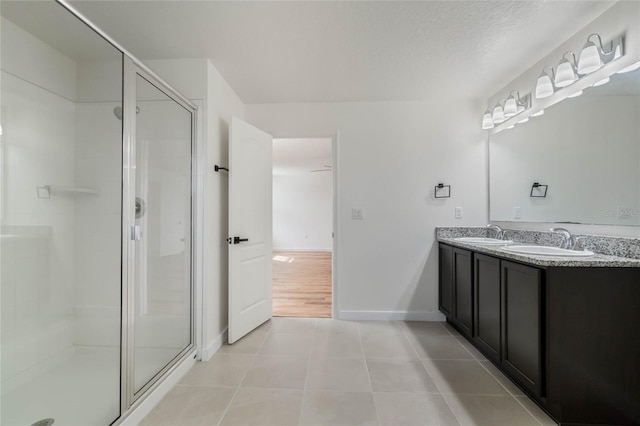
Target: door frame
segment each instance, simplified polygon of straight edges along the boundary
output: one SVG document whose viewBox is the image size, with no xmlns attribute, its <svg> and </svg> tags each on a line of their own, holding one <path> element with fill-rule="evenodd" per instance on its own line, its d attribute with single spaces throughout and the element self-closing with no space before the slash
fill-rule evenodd
<svg viewBox="0 0 640 426">
<path fill-rule="evenodd" d="M 339 319 L 339 298 L 339 238 L 340 238 L 338 214 L 339 210 L 339 189 L 338 180 L 340 167 L 339 160 L 339 131 L 337 131 L 331 136 L 332 142 L 332 151 L 333 167 L 332 171 L 333 199 L 332 224 L 333 228 L 332 249 L 332 319 Z"/>
<path fill-rule="evenodd" d="M 195 137 L 197 132 L 197 107 L 177 93 L 125 54 L 123 60 L 123 84 L 124 88 L 123 107 L 123 153 L 122 256 L 122 314 L 121 389 L 121 410 L 129 410 L 156 388 L 177 365 L 195 351 L 196 335 L 195 325 L 196 299 L 196 290 L 195 278 L 199 276 L 196 266 L 197 248 L 195 230 L 198 222 L 196 197 L 198 185 L 197 178 L 197 146 Z M 183 350 L 161 369 L 139 390 L 135 391 L 134 373 L 135 334 L 134 330 L 135 316 L 135 248 L 130 233 L 135 223 L 135 199 L 136 107 L 136 81 L 138 76 L 142 77 L 168 97 L 191 113 L 191 133 L 190 212 L 191 220 L 189 244 L 191 255 L 189 272 L 190 278 L 190 343 Z"/>
<path fill-rule="evenodd" d="M 331 309 L 332 319 L 339 319 L 339 301 L 340 297 L 339 292 L 339 235 L 339 229 L 338 214 L 340 201 L 338 180 L 340 167 L 339 166 L 339 146 L 340 132 L 336 131 L 332 136 L 320 136 L 298 137 L 285 136 L 281 137 L 273 135 L 273 139 L 289 139 L 293 138 L 316 139 L 331 139 L 332 173 L 332 250 L 332 263 L 331 267 L 332 285 L 332 304 Z"/>
</svg>

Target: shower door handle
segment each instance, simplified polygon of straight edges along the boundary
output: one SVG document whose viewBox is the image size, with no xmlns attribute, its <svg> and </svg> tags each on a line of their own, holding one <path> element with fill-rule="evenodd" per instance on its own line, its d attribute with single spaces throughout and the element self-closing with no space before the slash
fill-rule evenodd
<svg viewBox="0 0 640 426">
<path fill-rule="evenodd" d="M 141 239 L 142 234 L 141 227 L 136 225 L 131 227 L 131 240 L 136 241 L 142 240 Z"/>
</svg>

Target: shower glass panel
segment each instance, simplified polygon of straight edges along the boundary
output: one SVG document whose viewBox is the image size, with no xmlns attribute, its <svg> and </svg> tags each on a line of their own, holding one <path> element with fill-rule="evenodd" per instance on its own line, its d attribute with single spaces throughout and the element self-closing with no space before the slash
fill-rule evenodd
<svg viewBox="0 0 640 426">
<path fill-rule="evenodd" d="M 53 419 L 56 425 L 108 425 L 120 416 L 121 290 L 122 120 L 113 112 L 122 107 L 123 54 L 61 6 L 53 1 L 3 1 L 1 5 L 0 195 L 1 425 L 30 425 L 43 419 Z"/>
<path fill-rule="evenodd" d="M 138 393 L 166 366 L 179 356 L 191 343 L 191 194 L 191 166 L 192 112 L 170 97 L 139 73 L 136 78 L 136 95 L 137 101 L 135 155 L 135 228 L 133 237 L 135 241 L 134 314 L 134 392 Z"/>
</svg>

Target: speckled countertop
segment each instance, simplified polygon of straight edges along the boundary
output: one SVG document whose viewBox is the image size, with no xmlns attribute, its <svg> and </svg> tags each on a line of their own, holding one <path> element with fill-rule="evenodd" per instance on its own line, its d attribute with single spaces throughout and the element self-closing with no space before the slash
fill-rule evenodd
<svg viewBox="0 0 640 426">
<path fill-rule="evenodd" d="M 609 237 L 592 236 L 594 241 L 585 240 L 585 248 L 595 252 L 595 255 L 587 257 L 571 257 L 549 256 L 519 254 L 505 251 L 498 247 L 457 241 L 457 237 L 477 237 L 494 236 L 487 234 L 487 228 L 473 227 L 461 228 L 436 228 L 436 234 L 437 240 L 454 246 L 471 250 L 476 252 L 512 260 L 537 266 L 548 267 L 640 267 L 640 259 L 600 253 L 597 250 L 599 242 L 602 246 L 602 240 Z M 525 231 L 519 230 L 513 235 L 508 235 L 508 239 L 513 239 L 515 244 L 530 244 L 559 246 L 559 241 L 552 241 L 559 236 L 549 233 L 537 231 Z M 633 239 L 627 239 L 632 246 L 628 248 L 622 247 L 615 247 L 616 251 L 634 254 L 634 249 L 639 240 Z M 530 236 L 525 234 L 531 232 Z"/>
</svg>

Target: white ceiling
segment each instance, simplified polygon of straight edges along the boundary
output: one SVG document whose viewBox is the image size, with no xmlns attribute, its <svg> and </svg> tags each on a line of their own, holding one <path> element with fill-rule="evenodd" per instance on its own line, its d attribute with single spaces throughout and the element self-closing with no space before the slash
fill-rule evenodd
<svg viewBox="0 0 640 426">
<path fill-rule="evenodd" d="M 164 0 L 130 1 L 79 0 L 71 2 L 79 10 L 140 59 L 209 58 L 245 103 L 379 101 L 454 98 L 488 98 L 612 5 L 610 1 L 405 1 L 208 1 Z M 40 22 L 35 27 L 46 32 L 46 22 Z"/>
<path fill-rule="evenodd" d="M 323 170 L 331 168 L 332 162 L 332 140 L 329 138 L 287 138 L 285 139 L 274 139 L 273 144 L 273 174 L 277 176 L 283 175 L 309 174 L 313 170 Z M 316 172 L 319 173 L 328 173 L 326 172 Z"/>
</svg>

